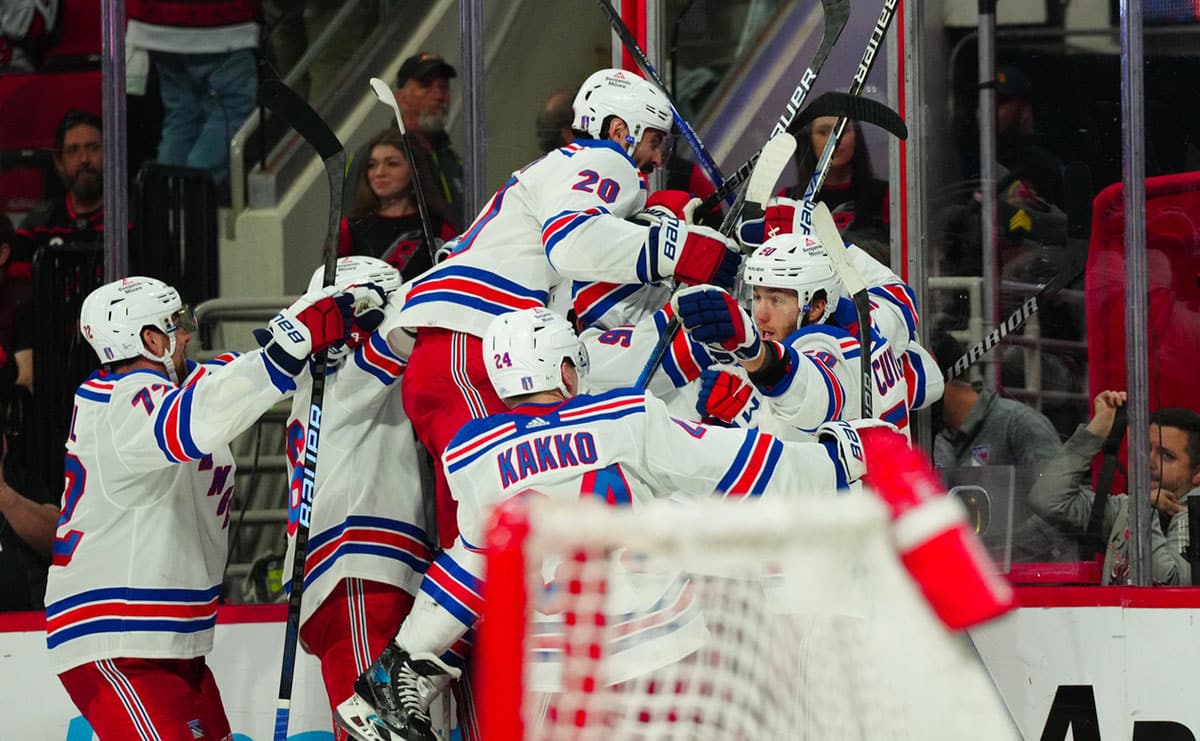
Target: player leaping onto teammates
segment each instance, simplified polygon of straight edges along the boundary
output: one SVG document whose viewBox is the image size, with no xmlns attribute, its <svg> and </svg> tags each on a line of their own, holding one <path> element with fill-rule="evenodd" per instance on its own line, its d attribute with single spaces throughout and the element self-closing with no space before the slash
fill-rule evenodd
<svg viewBox="0 0 1200 741">
<path fill-rule="evenodd" d="M 493 318 L 509 311 L 550 305 L 552 293 L 568 300 L 571 279 L 629 284 L 648 283 L 672 277 L 681 283 L 731 285 L 740 259 L 733 243 L 713 230 L 666 216 L 649 226 L 626 220 L 644 207 L 647 187 L 643 176 L 662 166 L 668 154 L 673 114 L 665 95 L 632 72 L 606 68 L 593 74 L 583 83 L 573 103 L 575 142 L 550 152 L 517 172 L 497 191 L 464 234 L 454 253 L 417 280 L 407 295 L 401 323 L 418 331 L 403 390 L 404 407 L 422 443 L 438 459 L 461 426 L 471 419 L 508 410 L 489 385 L 485 369 L 498 361 L 483 352 L 480 338 Z M 437 466 L 440 543 L 449 547 L 456 532 L 453 509 L 441 468 Z"/>
<path fill-rule="evenodd" d="M 477 623 L 481 608 L 484 527 L 493 505 L 528 491 L 550 497 L 598 496 L 614 505 L 630 505 L 679 492 L 695 496 L 830 496 L 864 474 L 864 444 L 851 423 L 833 423 L 820 429 L 821 443 L 787 443 L 756 431 L 713 428 L 673 419 L 656 398 L 628 389 L 597 395 L 576 395 L 588 367 L 586 352 L 567 321 L 545 308 L 534 308 L 502 314 L 491 323 L 481 343 L 490 362 L 486 368 L 496 393 L 511 409 L 467 424 L 448 446 L 442 462 L 457 501 L 460 535 L 454 546 L 441 555 L 426 574 L 414 607 L 395 639 L 355 684 L 355 695 L 338 707 L 339 721 L 356 739 L 433 739 L 428 712 L 429 703 L 459 672 L 449 649 Z M 636 660 L 643 650 L 613 657 L 630 662 L 630 672 L 645 673 L 659 668 Z M 682 642 L 685 630 L 655 639 Z M 694 609 L 676 621 L 685 628 L 696 615 Z M 883 426 L 878 421 L 857 424 Z"/>
<path fill-rule="evenodd" d="M 211 650 L 225 563 L 235 465 L 227 443 L 293 390 L 310 354 L 344 341 L 357 306 L 360 326 L 370 326 L 382 318 L 383 292 L 370 286 L 312 291 L 272 319 L 266 348 L 239 356 L 225 355 L 200 366 L 184 358 L 194 322 L 175 289 L 153 278 L 129 277 L 94 289 L 81 306 L 80 329 L 103 366 L 78 387 L 66 449 L 66 482 L 46 597 L 48 659 L 73 701 L 101 739 L 227 739 L 231 732 L 217 687 L 203 657 Z"/>
</svg>

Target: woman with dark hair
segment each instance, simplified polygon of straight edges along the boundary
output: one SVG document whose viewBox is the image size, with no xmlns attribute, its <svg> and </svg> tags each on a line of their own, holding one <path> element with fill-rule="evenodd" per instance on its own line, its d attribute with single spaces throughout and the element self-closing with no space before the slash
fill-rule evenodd
<svg viewBox="0 0 1200 741">
<path fill-rule="evenodd" d="M 390 128 L 375 136 L 367 146 L 367 160 L 357 183 L 354 206 L 349 215 L 342 219 L 338 247 L 338 256 L 365 255 L 384 259 L 399 270 L 404 280 L 409 280 L 431 267 L 433 263 L 430 250 L 424 247 L 423 231 L 413 186 L 412 170 L 405 154 L 403 140 L 397 128 Z M 439 201 L 428 202 L 435 242 L 434 250 L 456 235 Z M 423 192 L 431 193 L 432 184 L 423 183 Z"/>
<path fill-rule="evenodd" d="M 817 199 L 828 206 L 840 231 L 847 240 L 857 243 L 877 259 L 886 264 L 890 236 L 889 189 L 887 181 L 875 177 L 859 121 L 850 121 L 839 141 L 828 172 Z M 798 182 L 787 194 L 790 198 L 801 199 L 811 180 L 819 157 L 823 151 L 837 120 L 835 116 L 823 116 L 802 127 L 797 135 L 798 146 L 796 155 Z"/>
</svg>

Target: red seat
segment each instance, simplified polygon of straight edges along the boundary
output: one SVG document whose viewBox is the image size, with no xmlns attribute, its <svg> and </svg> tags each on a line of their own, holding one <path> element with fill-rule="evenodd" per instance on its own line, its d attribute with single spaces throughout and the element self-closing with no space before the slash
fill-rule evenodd
<svg viewBox="0 0 1200 741">
<path fill-rule="evenodd" d="M 54 176 L 48 168 L 54 144 L 54 132 L 59 120 L 70 109 L 87 110 L 100 115 L 102 107 L 101 74 L 97 71 L 64 73 L 39 73 L 0 75 L 0 212 L 27 212 L 44 198 L 44 178 Z"/>
<path fill-rule="evenodd" d="M 1195 382 L 1200 363 L 1200 171 L 1146 179 L 1146 239 L 1149 274 L 1149 410 L 1175 405 L 1200 411 L 1200 385 Z M 1086 279 L 1086 307 L 1088 334 L 1089 389 L 1092 397 L 1104 389 L 1126 389 L 1124 231 L 1123 190 L 1120 182 L 1107 187 L 1095 198 Z M 1125 480 L 1118 471 L 1111 492 L 1125 492 Z M 1119 460 L 1126 463 L 1124 445 Z"/>
<path fill-rule="evenodd" d="M 101 115 L 102 105 L 101 75 L 99 71 L 58 73 L 37 73 L 0 76 L 0 150 L 53 149 L 55 127 L 63 115 L 70 109 L 86 110 Z"/>
<path fill-rule="evenodd" d="M 58 37 L 45 53 L 43 63 L 44 69 L 59 69 L 98 65 L 102 51 L 101 3 L 96 0 L 60 0 L 60 9 L 58 15 Z"/>
</svg>

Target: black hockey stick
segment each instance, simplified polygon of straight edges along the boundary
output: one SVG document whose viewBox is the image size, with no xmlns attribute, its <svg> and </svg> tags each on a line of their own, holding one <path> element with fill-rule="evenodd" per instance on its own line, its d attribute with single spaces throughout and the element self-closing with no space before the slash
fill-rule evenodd
<svg viewBox="0 0 1200 741">
<path fill-rule="evenodd" d="M 739 192 L 738 197 L 721 225 L 720 232 L 726 236 L 732 233 L 744 209 L 753 209 L 752 217 L 759 217 L 780 175 L 792 159 L 796 145 L 795 139 L 789 134 L 784 133 L 769 140 L 763 148 L 759 161 L 750 178 Z M 672 316 L 659 338 L 633 387 L 642 390 L 646 388 L 652 375 L 659 366 L 680 327 L 678 316 Z"/>
<path fill-rule="evenodd" d="M 724 184 L 724 178 L 716 164 L 695 131 L 679 112 L 679 106 L 664 82 L 652 65 L 630 30 L 608 0 L 596 0 L 611 26 L 643 72 L 660 90 L 666 97 L 672 108 L 672 115 L 684 138 L 689 144 L 696 155 L 700 165 L 714 185 L 719 188 Z"/>
<path fill-rule="evenodd" d="M 791 131 L 790 127 L 802 106 L 829 54 L 844 29 L 850 14 L 850 0 L 821 0 L 824 24 L 821 41 L 813 58 L 809 63 L 791 94 L 771 133 L 771 138 L 783 131 Z M 715 193 L 709 195 L 696 210 L 697 218 L 708 213 L 738 188 L 750 177 L 760 154 L 760 150 L 738 168 L 723 184 L 719 184 Z"/>
<path fill-rule="evenodd" d="M 413 148 L 405 127 L 398 103 L 389 85 L 380 78 L 374 77 L 370 79 L 370 86 L 380 101 L 393 110 L 403 143 L 410 168 L 410 177 L 425 240 L 432 264 L 437 264 L 436 255 L 437 248 L 431 219 L 421 183 L 420 173 Z M 387 260 L 396 247 L 397 241 L 383 254 L 382 259 Z"/>
<path fill-rule="evenodd" d="M 1085 272 L 1090 233 L 1093 198 L 1090 168 L 1080 162 L 1071 162 L 1064 170 L 1066 209 L 1068 220 L 1068 232 L 1064 265 L 1056 276 L 1034 295 L 1030 297 L 1005 320 L 992 329 L 983 339 L 973 345 L 951 365 L 943 369 L 945 380 L 949 381 L 963 374 L 1002 341 L 1009 334 L 1018 329 L 1041 308 L 1041 302 L 1051 298 L 1083 276 Z"/>
<path fill-rule="evenodd" d="M 824 245 L 843 284 L 851 293 L 857 316 L 862 388 L 861 415 L 863 419 L 872 418 L 873 385 L 871 363 L 872 350 L 870 304 L 865 284 L 846 258 L 841 236 L 826 235 L 832 242 Z M 821 154 L 812 178 L 804 194 L 801 205 L 800 224 L 811 232 L 816 198 L 827 176 L 831 161 L 848 121 L 847 116 L 839 116 Z M 861 96 L 868 76 L 893 19 L 898 0 L 885 0 L 881 11 L 848 91 L 849 96 Z"/>
<path fill-rule="evenodd" d="M 328 356 L 325 350 L 316 356 L 306 431 L 302 481 L 295 537 L 291 579 L 274 735 L 275 741 L 286 741 L 297 647 L 313 492 L 315 488 L 317 459 Z M 342 144 L 334 133 L 305 100 L 283 83 L 269 66 L 264 64 L 259 85 L 259 99 L 262 104 L 285 121 L 314 147 L 324 164 L 329 185 L 331 203 L 324 249 L 323 286 L 333 286 L 336 274 L 337 242 L 346 164 L 346 155 Z"/>
<path fill-rule="evenodd" d="M 907 140 L 908 130 L 904 121 L 897 112 L 885 104 L 874 99 L 839 91 L 829 91 L 817 97 L 805 108 L 788 129 L 794 135 L 798 135 L 801 129 L 818 117 L 827 116 L 845 117 L 854 120 L 875 125 L 902 140 Z"/>
</svg>

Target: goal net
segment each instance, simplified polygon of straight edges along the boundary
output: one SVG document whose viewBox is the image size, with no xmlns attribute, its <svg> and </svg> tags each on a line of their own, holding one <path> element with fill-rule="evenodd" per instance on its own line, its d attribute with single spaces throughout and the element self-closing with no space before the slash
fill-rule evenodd
<svg viewBox="0 0 1200 741">
<path fill-rule="evenodd" d="M 933 614 L 898 559 L 886 509 L 869 491 L 840 496 L 763 500 L 662 501 L 611 508 L 596 500 L 554 501 L 535 495 L 513 500 L 497 511 L 489 536 L 485 606 L 476 665 L 483 738 L 540 739 L 973 739 L 1019 739 L 981 663 L 964 636 L 948 632 Z"/>
</svg>

